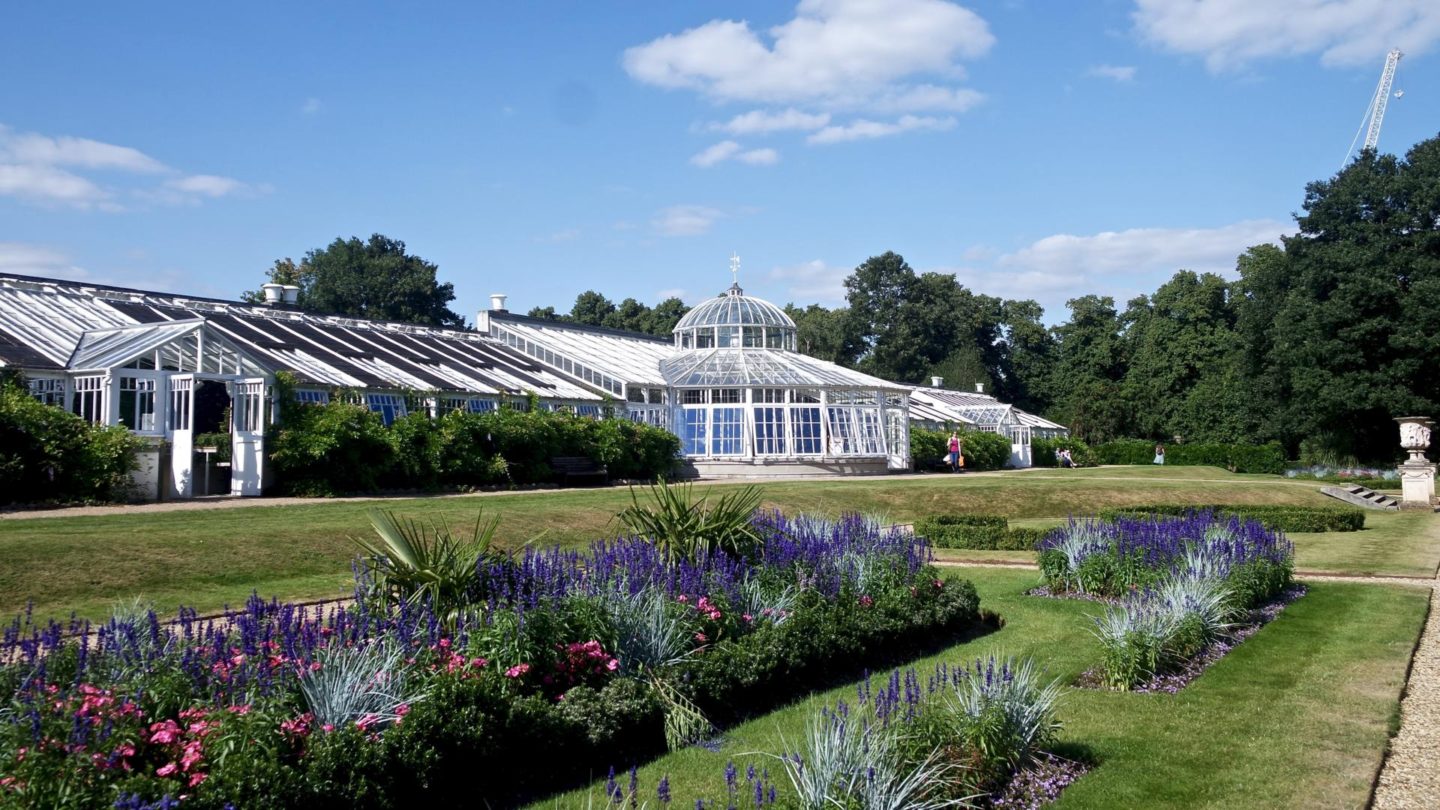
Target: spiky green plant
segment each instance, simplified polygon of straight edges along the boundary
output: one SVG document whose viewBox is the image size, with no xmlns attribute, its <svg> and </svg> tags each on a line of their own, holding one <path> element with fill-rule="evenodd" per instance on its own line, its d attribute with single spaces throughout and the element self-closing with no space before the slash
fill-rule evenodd
<svg viewBox="0 0 1440 810">
<path fill-rule="evenodd" d="M 642 504 L 633 486 L 630 491 L 633 503 L 616 516 L 631 534 L 650 540 L 672 560 L 701 558 L 718 549 L 739 558 L 752 556 L 762 540 L 750 521 L 760 504 L 761 492 L 751 485 L 725 494 L 711 505 L 709 493 L 697 498 L 690 483 L 674 485 L 662 482 L 650 487 L 649 504 Z"/>
<path fill-rule="evenodd" d="M 378 593 L 393 603 L 430 602 L 437 615 L 453 619 L 467 604 L 478 576 L 478 567 L 484 560 L 505 558 L 504 553 L 492 549 L 499 518 L 478 515 L 473 535 L 468 539 L 454 535 L 446 523 L 424 525 L 412 520 L 398 518 L 393 512 L 372 509 L 369 516 L 378 538 L 350 538 L 364 553 L 364 563 Z"/>
</svg>

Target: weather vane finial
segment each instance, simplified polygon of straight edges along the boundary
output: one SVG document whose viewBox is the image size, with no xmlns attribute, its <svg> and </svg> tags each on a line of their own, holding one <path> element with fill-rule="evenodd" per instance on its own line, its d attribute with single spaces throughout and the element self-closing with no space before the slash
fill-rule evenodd
<svg viewBox="0 0 1440 810">
<path fill-rule="evenodd" d="M 738 272 L 740 265 L 740 257 L 736 254 L 732 252 L 732 256 L 730 258 L 730 267 L 732 274 L 732 282 L 738 285 Z"/>
</svg>

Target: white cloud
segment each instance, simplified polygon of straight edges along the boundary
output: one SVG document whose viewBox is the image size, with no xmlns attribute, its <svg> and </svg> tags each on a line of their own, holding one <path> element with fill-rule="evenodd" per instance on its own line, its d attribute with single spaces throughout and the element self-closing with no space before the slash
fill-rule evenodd
<svg viewBox="0 0 1440 810">
<path fill-rule="evenodd" d="M 169 181 L 165 184 L 167 188 L 184 193 L 214 198 L 242 191 L 249 190 L 247 185 L 235 179 L 216 175 L 192 175 Z"/>
<path fill-rule="evenodd" d="M 1000 257 L 996 262 L 999 267 L 1017 270 L 1094 277 L 1157 272 L 1172 273 L 1180 268 L 1201 272 L 1233 272 L 1236 257 L 1248 247 L 1256 244 L 1277 242 L 1280 236 L 1295 231 L 1292 224 L 1264 219 L 1244 221 L 1217 228 L 1144 228 L 1082 236 L 1059 234 L 1039 240 L 1020 250 Z"/>
<path fill-rule="evenodd" d="M 723 212 L 713 208 L 699 205 L 677 205 L 663 209 L 656 214 L 650 223 L 658 232 L 666 236 L 692 236 L 706 234 L 715 222 L 724 216 Z"/>
<path fill-rule="evenodd" d="M 1426 50 L 1440 38 L 1440 4 L 1432 0 L 1173 0 L 1136 0 L 1135 23 L 1138 31 L 1145 39 L 1177 52 L 1203 56 L 1209 69 L 1216 72 L 1234 69 L 1256 59 L 1318 53 L 1326 65 L 1351 65 L 1378 62 L 1393 46 L 1412 54 Z"/>
<path fill-rule="evenodd" d="M 17 242 L 8 242 L 0 241 L 0 272 L 27 275 L 75 280 L 89 279 L 89 274 L 84 270 L 74 265 L 64 253 L 44 246 Z"/>
<path fill-rule="evenodd" d="M 124 210 L 116 201 L 121 190 L 126 190 L 139 200 L 169 204 L 194 204 L 202 198 L 216 198 L 242 192 L 267 190 L 266 186 L 254 187 L 232 178 L 206 174 L 185 175 L 136 149 L 89 139 L 67 136 L 52 137 L 36 133 L 21 133 L 0 124 L 0 195 L 42 205 L 61 205 L 79 209 Z M 94 178 L 81 175 L 80 170 L 147 176 L 160 175 L 167 179 L 136 184 L 132 179 L 128 189 L 100 185 Z"/>
<path fill-rule="evenodd" d="M 306 99 L 301 106 L 300 111 L 303 115 L 315 115 L 321 112 L 324 106 L 321 100 L 317 98 L 312 97 Z"/>
<path fill-rule="evenodd" d="M 1137 72 L 1136 66 L 1124 66 L 1098 65 L 1090 68 L 1087 72 L 1087 76 L 1111 79 L 1118 82 L 1132 82 Z"/>
<path fill-rule="evenodd" d="M 737 141 L 727 140 L 715 144 L 691 157 L 690 162 L 698 167 L 707 168 L 728 160 L 736 160 L 751 165 L 772 165 L 779 161 L 779 154 L 776 150 L 769 148 L 745 151 Z"/>
<path fill-rule="evenodd" d="M 17 165 L 0 163 L 0 196 L 12 196 L 26 201 L 44 204 L 61 204 L 83 209 L 106 204 L 111 195 L 87 179 L 52 166 L 42 165 Z"/>
<path fill-rule="evenodd" d="M 865 119 L 858 119 L 847 124 L 829 126 L 807 137 L 807 144 L 828 144 L 885 137 L 917 130 L 947 130 L 956 126 L 956 120 L 950 117 L 940 118 L 905 115 L 893 122 L 882 122 Z"/>
<path fill-rule="evenodd" d="M 984 95 L 970 88 L 949 88 L 926 84 L 918 86 L 885 92 L 877 96 L 866 105 L 869 110 L 879 113 L 899 113 L 921 111 L 965 112 L 984 100 Z"/>
<path fill-rule="evenodd" d="M 737 155 L 735 159 L 741 162 L 751 165 L 773 165 L 780 160 L 778 151 L 772 148 L 763 148 L 744 152 Z"/>
<path fill-rule="evenodd" d="M 82 138 L 66 136 L 50 137 L 34 133 L 16 133 L 0 124 L 0 161 L 18 164 L 49 166 L 64 166 L 93 169 L 107 169 L 141 173 L 160 173 L 168 170 L 165 165 L 135 149 Z"/>
<path fill-rule="evenodd" d="M 671 288 L 657 291 L 656 296 L 659 302 L 671 298 L 678 298 L 683 301 L 689 294 L 687 289 L 681 288 Z"/>
<path fill-rule="evenodd" d="M 695 90 L 716 101 L 773 104 L 807 104 L 826 108 L 859 109 L 880 97 L 902 95 L 912 88 L 906 83 L 916 76 L 954 78 L 964 75 L 959 60 L 983 57 L 995 43 L 986 21 L 969 9 L 941 0 L 800 0 L 792 20 L 759 34 L 745 21 L 717 20 L 625 50 L 622 65 L 633 79 L 659 87 Z"/>
<path fill-rule="evenodd" d="M 799 264 L 773 268 L 767 276 L 768 280 L 783 284 L 790 299 L 802 306 L 815 302 L 830 306 L 843 305 L 845 301 L 844 279 L 852 273 L 854 268 L 832 266 L 819 259 Z"/>
<path fill-rule="evenodd" d="M 732 140 L 726 140 L 713 145 L 691 157 L 690 162 L 694 165 L 702 167 L 709 167 L 732 157 L 741 150 L 740 144 Z"/>
<path fill-rule="evenodd" d="M 713 131 L 722 131 L 735 135 L 767 134 L 772 132 L 792 130 L 810 131 L 824 127 L 830 122 L 830 113 L 807 113 L 791 107 L 775 112 L 756 110 L 738 115 L 723 123 L 711 123 L 708 128 Z"/>
</svg>

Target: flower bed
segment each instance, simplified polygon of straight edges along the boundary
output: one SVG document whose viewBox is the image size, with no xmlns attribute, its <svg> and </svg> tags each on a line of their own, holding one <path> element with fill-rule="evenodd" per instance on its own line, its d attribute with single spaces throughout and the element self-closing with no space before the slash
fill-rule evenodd
<svg viewBox="0 0 1440 810">
<path fill-rule="evenodd" d="M 943 644 L 979 627 L 980 615 L 973 586 L 938 578 L 923 542 L 854 517 L 831 523 L 760 514 L 751 525 L 760 542 L 745 556 L 712 548 L 690 557 L 676 557 L 641 539 L 596 542 L 587 556 L 555 549 L 482 559 L 458 609 L 437 609 L 432 599 L 399 601 L 363 576 L 357 606 L 325 613 L 257 599 L 225 622 L 198 622 L 192 613 L 163 628 L 153 615 L 115 620 L 100 628 L 31 627 L 21 618 L 7 631 L 0 681 L 8 702 L 0 717 L 0 801 L 47 807 L 146 807 L 179 800 L 181 807 L 401 807 L 425 800 L 447 805 L 508 805 L 578 784 L 612 766 L 641 760 L 712 733 L 713 727 L 770 708 L 851 673 Z"/>
<path fill-rule="evenodd" d="M 1168 683 L 1166 676 L 1186 673 L 1197 674 L 1196 663 L 1208 657 L 1213 659 L 1235 642 L 1234 630 L 1253 610 L 1276 599 L 1292 585 L 1294 547 L 1282 534 L 1267 530 L 1256 521 L 1226 520 L 1208 511 L 1180 518 L 1143 520 L 1123 519 L 1111 523 L 1074 521 L 1053 533 L 1041 544 L 1040 565 L 1047 592 L 1114 600 L 1114 604 L 1096 620 L 1095 634 L 1101 642 L 1104 657 L 1094 679 L 1113 689 L 1130 690 Z"/>
<path fill-rule="evenodd" d="M 1061 728 L 1054 714 L 1063 689 L 1057 681 L 1046 683 L 1032 662 L 987 658 L 967 666 L 942 664 L 927 672 L 895 670 L 878 684 L 868 677 L 856 687 L 855 702 L 841 701 L 810 716 L 794 749 L 749 755 L 743 784 L 735 762 L 725 765 L 725 796 L 683 801 L 680 806 L 714 810 L 745 807 L 802 810 L 833 807 L 930 809 L 957 806 L 1036 808 L 1057 800 L 1061 790 L 1085 772 L 1085 765 L 1048 754 Z M 633 771 L 628 780 L 617 780 L 613 771 L 604 788 L 605 807 L 643 807 L 646 799 Z M 655 785 L 654 796 L 663 807 L 672 802 L 667 776 Z"/>
</svg>

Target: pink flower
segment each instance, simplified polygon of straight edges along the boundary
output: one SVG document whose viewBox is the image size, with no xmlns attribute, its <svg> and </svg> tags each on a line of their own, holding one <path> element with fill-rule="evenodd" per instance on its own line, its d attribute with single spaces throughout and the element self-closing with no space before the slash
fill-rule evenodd
<svg viewBox="0 0 1440 810">
<path fill-rule="evenodd" d="M 171 720 L 167 720 L 160 723 L 152 724 L 150 728 L 152 735 L 150 739 L 150 743 L 166 745 L 173 743 L 180 737 L 180 730 L 177 724 Z"/>
<path fill-rule="evenodd" d="M 178 769 L 178 764 L 172 761 L 161 767 L 156 772 L 157 776 L 164 777 L 168 777 L 174 774 Z"/>
<path fill-rule="evenodd" d="M 860 604 L 865 607 L 871 607 L 874 603 L 873 598 L 867 595 L 862 595 L 859 600 Z"/>
<path fill-rule="evenodd" d="M 751 614 L 745 613 L 747 614 L 742 614 L 742 620 L 748 624 L 754 622 L 754 618 Z"/>
<path fill-rule="evenodd" d="M 688 603 L 688 597 L 683 594 L 677 597 L 677 601 L 683 604 Z"/>
<path fill-rule="evenodd" d="M 694 637 L 697 642 L 703 643 L 707 643 L 708 639 L 705 633 L 696 633 Z"/>
<path fill-rule="evenodd" d="M 251 710 L 251 706 L 247 704 L 248 705 L 233 705 L 228 707 L 227 711 L 234 714 L 242 716 L 247 715 Z"/>
<path fill-rule="evenodd" d="M 531 669 L 530 664 L 526 663 L 520 663 L 506 670 L 505 676 L 512 679 L 521 677 Z"/>
<path fill-rule="evenodd" d="M 208 778 L 207 774 L 197 772 L 197 773 L 191 775 L 188 785 L 190 787 L 196 787 Z"/>
<path fill-rule="evenodd" d="M 606 670 L 613 672 L 617 670 L 619 666 L 618 659 L 612 658 L 607 661 L 606 666 Z"/>
</svg>

